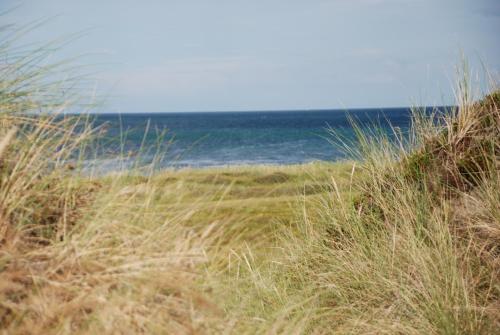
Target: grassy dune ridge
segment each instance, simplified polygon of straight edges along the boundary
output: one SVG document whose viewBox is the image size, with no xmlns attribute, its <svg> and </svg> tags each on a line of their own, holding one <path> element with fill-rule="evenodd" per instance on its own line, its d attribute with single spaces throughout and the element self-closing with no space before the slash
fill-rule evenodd
<svg viewBox="0 0 500 335">
<path fill-rule="evenodd" d="M 409 334 L 491 334 L 500 330 L 500 269 L 499 264 L 500 220 L 500 97 L 497 91 L 478 102 L 472 98 L 466 80 L 459 85 L 457 107 L 444 115 L 424 115 L 416 110 L 409 136 L 395 138 L 358 132 L 358 142 L 345 145 L 358 161 L 287 166 L 255 166 L 155 171 L 154 167 L 93 177 L 82 173 L 78 165 L 68 165 L 76 153 L 84 154 L 99 130 L 94 130 L 84 117 L 55 117 L 53 112 L 64 111 L 68 97 L 57 94 L 65 82 L 45 80 L 51 68 L 30 65 L 38 59 L 27 54 L 1 68 L 0 111 L 0 331 L 6 334 L 127 333 L 218 334 L 321 334 L 370 333 Z"/>
</svg>

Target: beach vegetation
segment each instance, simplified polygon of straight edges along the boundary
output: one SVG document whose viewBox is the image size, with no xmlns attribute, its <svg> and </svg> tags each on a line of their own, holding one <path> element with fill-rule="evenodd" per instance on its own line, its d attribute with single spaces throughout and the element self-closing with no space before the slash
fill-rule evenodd
<svg viewBox="0 0 500 335">
<path fill-rule="evenodd" d="M 82 163 L 100 132 L 85 116 L 65 115 L 72 102 L 65 85 L 73 85 L 65 80 L 48 80 L 55 67 L 43 65 L 45 50 L 36 53 L 10 52 L 10 45 L 2 44 L 0 74 L 0 329 L 4 334 L 153 333 L 188 334 L 335 334 L 358 333 L 409 334 L 495 334 L 500 328 L 500 110 L 499 93 L 493 85 L 488 95 L 474 100 L 467 85 L 459 85 L 457 106 L 431 115 L 415 110 L 410 133 L 391 136 L 377 131 L 367 132 L 354 124 L 358 138 L 351 143 L 339 142 L 350 150 L 353 160 L 331 163 L 323 162 L 286 166 L 245 166 L 200 169 L 158 170 L 154 164 L 97 175 L 87 172 Z"/>
</svg>

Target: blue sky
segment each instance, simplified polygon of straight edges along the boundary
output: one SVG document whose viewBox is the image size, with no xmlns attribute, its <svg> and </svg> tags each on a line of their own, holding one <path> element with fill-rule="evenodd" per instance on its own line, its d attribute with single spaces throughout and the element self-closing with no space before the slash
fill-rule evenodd
<svg viewBox="0 0 500 335">
<path fill-rule="evenodd" d="M 105 110 L 113 112 L 149 112 L 347 108 L 406 106 L 412 104 L 438 105 L 451 103 L 453 99 L 452 87 L 455 71 L 463 51 L 475 72 L 482 72 L 482 61 L 495 76 L 500 69 L 500 0 L 233 0 L 146 0 L 142 1 L 124 0 L 0 0 L 0 10 L 20 6 L 0 19 L 6 23 L 25 24 L 44 17 L 50 20 L 27 37 L 30 41 L 45 42 L 84 31 L 84 35 L 64 48 L 60 55 L 66 57 L 85 54 L 85 60 L 100 72 L 95 76 L 100 94 L 109 95 Z"/>
</svg>

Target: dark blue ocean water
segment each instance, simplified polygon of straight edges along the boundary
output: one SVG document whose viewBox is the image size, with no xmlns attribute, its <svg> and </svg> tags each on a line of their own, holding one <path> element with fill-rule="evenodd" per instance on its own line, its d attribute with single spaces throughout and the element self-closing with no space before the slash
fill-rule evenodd
<svg viewBox="0 0 500 335">
<path fill-rule="evenodd" d="M 329 141 L 332 137 L 329 132 L 329 128 L 352 137 L 353 133 L 349 116 L 365 127 L 376 125 L 389 130 L 389 124 L 407 131 L 410 121 L 410 110 L 406 108 L 394 108 L 392 109 L 368 109 L 347 111 L 335 110 L 307 111 L 229 112 L 138 114 L 105 114 L 95 115 L 95 124 L 106 128 L 106 134 L 99 147 L 99 161 L 111 164 L 118 155 L 132 156 L 131 161 L 150 162 L 158 152 L 165 155 L 160 163 L 161 167 L 174 166 L 178 167 L 191 166 L 196 167 L 250 164 L 289 164 L 309 162 L 314 160 L 333 161 L 346 158 L 345 154 Z"/>
</svg>

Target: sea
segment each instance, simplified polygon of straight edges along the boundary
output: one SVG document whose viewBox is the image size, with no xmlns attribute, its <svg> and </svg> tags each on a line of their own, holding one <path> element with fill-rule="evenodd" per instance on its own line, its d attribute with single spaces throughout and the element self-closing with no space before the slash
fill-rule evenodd
<svg viewBox="0 0 500 335">
<path fill-rule="evenodd" d="M 135 165 L 154 163 L 158 168 L 204 167 L 263 164 L 276 165 L 305 163 L 313 161 L 335 161 L 351 158 L 347 152 L 337 145 L 339 136 L 355 145 L 353 122 L 362 128 L 371 129 L 377 128 L 390 134 L 396 129 L 403 133 L 408 130 L 411 118 L 410 108 L 386 108 L 384 109 L 321 110 L 222 112 L 135 113 L 119 114 L 98 114 L 91 116 L 95 126 L 101 129 L 102 136 L 95 148 L 93 156 L 86 159 L 89 165 L 98 166 L 103 170 L 113 170 L 119 168 L 128 168 Z"/>
</svg>

